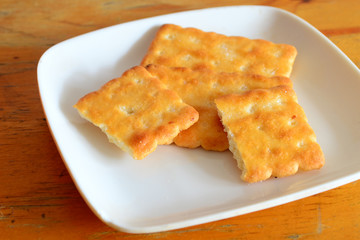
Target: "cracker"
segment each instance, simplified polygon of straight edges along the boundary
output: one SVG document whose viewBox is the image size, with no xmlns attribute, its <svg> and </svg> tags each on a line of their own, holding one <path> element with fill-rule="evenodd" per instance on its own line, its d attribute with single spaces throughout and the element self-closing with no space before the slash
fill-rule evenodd
<svg viewBox="0 0 360 240">
<path fill-rule="evenodd" d="M 280 86 L 274 88 L 253 90 L 245 93 L 236 95 L 234 94 L 221 97 L 216 99 L 215 102 L 229 138 L 230 148 L 242 172 L 241 178 L 248 182 L 257 182 L 267 179 L 272 176 L 282 177 L 294 174 L 299 170 L 309 170 L 318 169 L 322 167 L 325 162 L 323 153 L 319 145 L 316 141 L 316 137 L 314 132 L 310 126 L 303 110 L 297 102 L 297 98 L 293 89 L 287 86 Z"/>
<path fill-rule="evenodd" d="M 177 92 L 184 102 L 194 107 L 199 113 L 199 121 L 186 130 L 182 131 L 174 140 L 175 144 L 182 147 L 195 148 L 201 146 L 207 150 L 222 151 L 227 150 L 229 146 L 226 134 L 220 120 L 214 103 L 214 99 L 223 95 L 234 93 L 240 93 L 251 89 L 264 88 L 269 88 L 280 85 L 287 85 L 292 86 L 290 79 L 285 77 L 274 77 L 270 78 L 253 74 L 216 72 L 208 69 L 193 70 L 189 68 L 177 67 L 172 68 L 158 65 L 148 65 L 146 68 L 150 73 L 158 78 L 169 88 Z"/>
<path fill-rule="evenodd" d="M 284 76 L 289 77 L 297 54 L 296 48 L 290 45 L 284 44 L 276 44 L 269 41 L 259 39 L 253 40 L 244 37 L 234 36 L 227 36 L 211 32 L 205 32 L 195 28 L 183 28 L 179 26 L 171 24 L 164 24 L 158 31 L 146 55 L 142 61 L 141 65 L 145 66 L 151 64 L 163 65 L 173 67 L 187 67 L 195 69 L 207 68 L 222 72 L 240 72 L 256 74 L 267 76 Z"/>
<path fill-rule="evenodd" d="M 107 136 L 110 142 L 114 143 L 123 150 L 127 152 L 135 159 L 142 159 L 155 150 L 158 144 L 169 144 L 173 142 L 173 138 L 182 130 L 188 128 L 198 120 L 198 113 L 194 108 L 184 103 L 178 95 L 173 91 L 168 89 L 159 80 L 155 78 L 142 67 L 137 66 L 125 72 L 120 78 L 114 79 L 105 84 L 100 90 L 90 93 L 80 99 L 74 107 L 79 111 L 80 115 L 100 128 Z"/>
</svg>

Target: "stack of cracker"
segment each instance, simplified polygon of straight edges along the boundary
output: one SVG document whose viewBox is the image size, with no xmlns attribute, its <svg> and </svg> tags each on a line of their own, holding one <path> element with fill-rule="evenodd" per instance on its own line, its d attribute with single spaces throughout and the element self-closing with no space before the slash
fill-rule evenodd
<svg viewBox="0 0 360 240">
<path fill-rule="evenodd" d="M 285 44 L 277 44 L 264 40 L 253 40 L 243 37 L 231 37 L 212 32 L 206 32 L 193 28 L 184 28 L 171 24 L 165 24 L 158 31 L 141 63 L 142 67 L 138 66 L 126 72 L 123 76 L 108 83 L 99 90 L 82 98 L 75 106 L 83 117 L 98 126 L 107 134 L 108 138 L 122 149 L 128 152 L 136 159 L 142 159 L 156 148 L 157 144 L 169 144 L 173 142 L 180 147 L 195 148 L 201 146 L 204 150 L 223 151 L 230 149 L 242 172 L 242 180 L 249 182 L 256 182 L 264 180 L 272 176 L 281 177 L 295 174 L 299 169 L 308 170 L 321 168 L 324 163 L 324 157 L 320 147 L 316 142 L 316 136 L 308 123 L 303 110 L 299 105 L 289 77 L 291 73 L 297 52 L 293 46 Z"/>
</svg>

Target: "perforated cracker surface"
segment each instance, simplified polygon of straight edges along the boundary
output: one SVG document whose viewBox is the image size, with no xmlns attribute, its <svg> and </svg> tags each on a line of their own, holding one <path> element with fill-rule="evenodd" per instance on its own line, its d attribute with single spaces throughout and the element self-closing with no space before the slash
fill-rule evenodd
<svg viewBox="0 0 360 240">
<path fill-rule="evenodd" d="M 182 131 L 174 140 L 177 145 L 182 147 L 195 148 L 201 146 L 206 150 L 223 151 L 228 149 L 229 144 L 214 103 L 214 99 L 221 96 L 232 93 L 240 93 L 251 89 L 264 88 L 268 88 L 280 85 L 287 85 L 292 86 L 290 79 L 285 77 L 274 77 L 270 78 L 258 75 L 238 73 L 221 73 L 206 69 L 197 70 L 193 70 L 189 68 L 176 67 L 172 68 L 158 65 L 147 65 L 147 70 L 165 84 L 168 88 L 173 90 L 179 94 L 183 101 L 192 106 L 199 112 L 199 121 L 186 130 Z"/>
<path fill-rule="evenodd" d="M 244 37 L 234 36 L 227 36 L 211 32 L 205 32 L 195 28 L 183 28 L 179 26 L 171 24 L 165 24 L 160 28 L 147 53 L 142 62 L 143 67 L 149 64 L 155 64 L 173 67 L 187 67 L 195 69 L 207 68 L 222 72 L 240 72 L 264 75 L 265 76 L 290 76 L 297 52 L 294 46 L 283 44 L 277 44 L 264 40 L 252 40 Z"/>
<path fill-rule="evenodd" d="M 256 182 L 264 180 L 272 176 L 282 177 L 294 174 L 300 169 L 305 170 L 309 170 L 321 168 L 325 162 L 323 153 L 319 145 L 316 141 L 315 133 L 309 125 L 307 119 L 303 110 L 297 102 L 295 92 L 289 87 L 285 86 L 281 86 L 270 89 L 260 89 L 250 91 L 241 95 L 232 95 L 224 96 L 215 100 L 221 118 L 227 132 L 230 144 L 230 149 L 233 153 L 238 163 L 239 168 L 242 169 L 242 179 L 248 182 Z"/>
<path fill-rule="evenodd" d="M 119 78 L 112 80 L 107 83 L 99 90 L 88 94 L 79 100 L 75 107 L 79 111 L 80 115 L 102 129 L 107 135 L 110 141 L 114 143 L 122 149 L 130 154 L 136 159 L 141 159 L 155 150 L 158 144 L 169 144 L 173 142 L 173 138 L 182 130 L 188 128 L 198 120 L 198 113 L 194 108 L 184 103 L 178 95 L 173 91 L 166 88 L 164 84 L 147 72 L 145 68 L 138 66 L 127 71 Z"/>
</svg>

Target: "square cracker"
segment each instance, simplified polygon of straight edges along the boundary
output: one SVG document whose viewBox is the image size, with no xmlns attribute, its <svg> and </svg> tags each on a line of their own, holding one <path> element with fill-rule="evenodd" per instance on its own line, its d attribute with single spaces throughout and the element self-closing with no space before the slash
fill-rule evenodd
<svg viewBox="0 0 360 240">
<path fill-rule="evenodd" d="M 314 132 L 309 125 L 307 119 L 303 110 L 297 102 L 297 98 L 293 89 L 287 86 L 280 86 L 269 89 L 259 89 L 250 91 L 240 95 L 229 95 L 221 97 L 215 100 L 216 105 L 228 135 L 231 150 L 242 172 L 242 179 L 248 182 L 256 182 L 264 180 L 271 176 L 282 177 L 294 174 L 300 169 L 305 170 L 320 169 L 323 165 L 325 160 L 322 150 L 317 142 Z"/>
<path fill-rule="evenodd" d="M 267 76 L 284 76 L 289 77 L 297 54 L 296 48 L 290 45 L 284 44 L 276 44 L 269 41 L 259 39 L 253 40 L 244 37 L 234 36 L 227 36 L 211 32 L 205 32 L 195 28 L 183 28 L 179 26 L 171 24 L 164 24 L 158 31 L 146 55 L 142 61 L 141 65 L 145 66 L 151 64 L 163 65 L 173 67 L 188 67 L 193 69 L 206 68 L 222 72 L 241 72 L 257 74 Z"/>
<path fill-rule="evenodd" d="M 194 108 L 184 103 L 178 95 L 173 91 L 168 89 L 159 80 L 155 78 L 141 66 L 137 66 L 125 72 L 120 78 L 114 79 L 105 84 L 100 90 L 90 93 L 80 99 L 74 107 L 77 109 L 81 116 L 100 128 L 107 136 L 110 142 L 114 143 L 123 150 L 127 152 L 135 159 L 142 159 L 155 150 L 158 144 L 169 144 L 173 142 L 173 138 L 182 130 L 188 128 L 198 120 L 198 113 Z"/>
<path fill-rule="evenodd" d="M 263 76 L 251 74 L 237 73 L 224 73 L 216 72 L 207 69 L 193 70 L 189 68 L 177 67 L 172 68 L 158 65 L 148 65 L 146 68 L 150 73 L 161 81 L 169 88 L 177 92 L 184 102 L 194 107 L 199 113 L 199 121 L 189 128 L 180 132 L 180 133 L 174 140 L 175 144 L 182 147 L 195 148 L 201 146 L 207 150 L 222 151 L 227 150 L 229 146 L 226 134 L 220 120 L 214 103 L 214 99 L 223 95 L 234 93 L 240 93 L 251 89 L 264 88 L 269 88 L 280 85 L 286 85 L 293 86 L 289 78 L 279 76 L 270 78 Z"/>
</svg>

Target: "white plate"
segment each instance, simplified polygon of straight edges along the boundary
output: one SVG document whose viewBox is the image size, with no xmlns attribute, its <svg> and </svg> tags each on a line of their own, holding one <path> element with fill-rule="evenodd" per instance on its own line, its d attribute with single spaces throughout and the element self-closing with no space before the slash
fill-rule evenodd
<svg viewBox="0 0 360 240">
<path fill-rule="evenodd" d="M 360 73 L 356 66 L 333 44 L 317 30 L 303 20 L 285 11 L 270 7 L 256 6 L 237 6 L 206 9 L 165 15 L 131 22 L 106 28 L 76 37 L 53 46 L 40 59 L 38 67 L 38 83 L 45 112 L 56 143 L 66 165 L 81 194 L 95 214 L 107 224 L 121 231 L 137 233 L 164 231 L 226 218 L 271 207 L 309 196 L 360 179 L 360 110 L 359 105 Z M 302 172 L 294 176 L 280 179 L 271 179 L 262 183 L 246 184 L 240 180 L 236 164 L 230 152 L 209 152 L 199 149 L 193 150 L 163 145 L 141 162 L 134 160 L 112 144 L 108 143 L 106 136 L 97 128 L 80 118 L 73 106 L 81 96 L 97 89 L 107 81 L 122 74 L 126 69 L 139 64 L 158 28 L 165 22 L 226 34 L 266 39 L 274 42 L 292 44 L 297 48 L 298 54 L 291 77 L 300 102 L 303 107 L 323 149 L 326 159 L 326 165 L 319 171 Z"/>
</svg>

